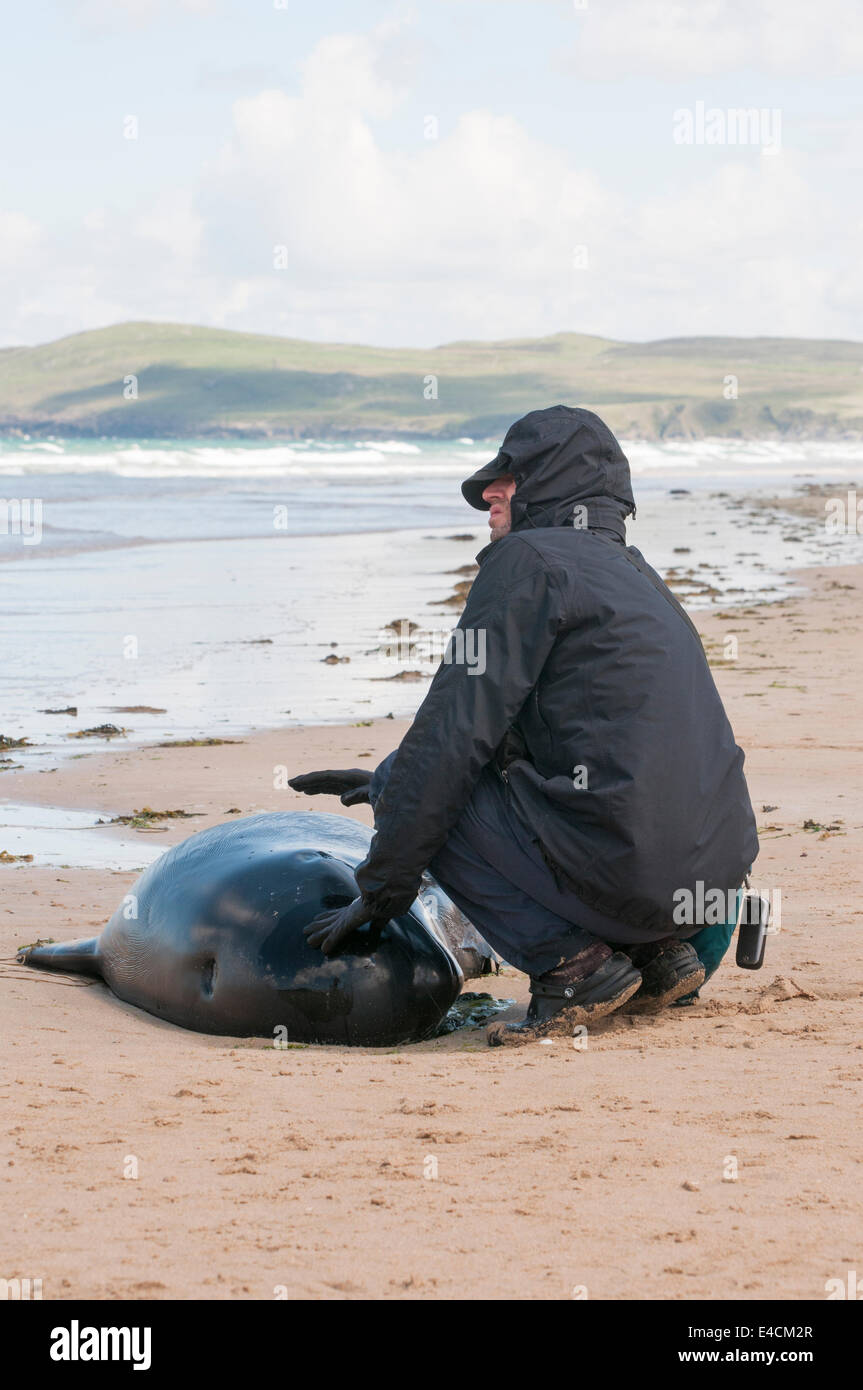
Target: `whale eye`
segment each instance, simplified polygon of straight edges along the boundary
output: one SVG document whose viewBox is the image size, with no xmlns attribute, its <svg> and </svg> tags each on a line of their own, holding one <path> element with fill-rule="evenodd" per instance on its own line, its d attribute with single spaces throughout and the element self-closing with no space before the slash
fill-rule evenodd
<svg viewBox="0 0 863 1390">
<path fill-rule="evenodd" d="M 210 959 L 202 964 L 201 971 L 201 982 L 202 994 L 206 997 L 210 998 L 213 994 L 216 969 L 216 963 L 215 959 Z"/>
</svg>

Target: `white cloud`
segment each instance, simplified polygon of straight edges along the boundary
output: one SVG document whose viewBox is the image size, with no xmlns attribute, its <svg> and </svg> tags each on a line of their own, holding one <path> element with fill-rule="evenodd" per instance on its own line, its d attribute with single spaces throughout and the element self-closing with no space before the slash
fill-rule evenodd
<svg viewBox="0 0 863 1390">
<path fill-rule="evenodd" d="M 853 324 L 861 322 L 861 302 L 848 298 L 843 315 L 830 314 L 824 302 L 826 288 L 841 277 L 837 263 L 831 265 L 824 243 L 823 209 L 812 199 L 801 161 L 785 153 L 780 158 L 764 157 L 760 162 L 728 160 L 674 197 L 655 196 L 633 211 L 630 247 L 641 255 L 643 303 L 640 312 L 646 323 L 658 320 L 665 309 L 674 325 L 671 333 L 762 333 L 772 335 L 854 336 Z M 851 228 L 844 245 L 847 256 L 853 255 Z"/>
<path fill-rule="evenodd" d="M 233 209 L 243 209 L 229 240 L 213 237 L 211 266 L 226 269 L 239 247 L 250 282 L 250 305 L 259 309 L 274 278 L 267 275 L 273 242 L 287 246 L 289 264 L 278 298 L 292 332 L 345 337 L 431 342 L 457 336 L 504 336 L 578 328 L 628 337 L 704 332 L 845 333 L 852 337 L 861 305 L 834 295 L 830 310 L 819 298 L 854 256 L 848 207 L 827 208 L 813 196 L 807 155 L 715 149 L 681 153 L 694 171 L 688 188 L 629 199 L 583 168 L 580 149 L 563 150 L 535 140 L 514 117 L 485 110 L 466 112 L 444 138 L 390 153 L 376 141 L 371 117 L 398 109 L 399 92 L 375 87 L 374 39 L 342 39 L 321 46 L 308 66 L 299 97 L 266 91 L 235 106 L 235 133 L 204 182 L 208 226 L 223 229 Z M 573 249 L 587 245 L 588 270 L 574 269 Z"/>
<path fill-rule="evenodd" d="M 127 318 L 178 320 L 321 339 L 428 345 L 457 338 L 538 335 L 566 329 L 631 339 L 701 333 L 859 336 L 863 316 L 863 277 L 857 267 L 863 208 L 859 186 L 840 175 L 856 161 L 856 123 L 834 123 L 828 178 L 821 154 L 786 149 L 772 156 L 729 148 L 680 149 L 690 182 L 636 196 L 613 186 L 585 168 L 590 149 L 555 147 L 534 137 L 515 116 L 484 108 L 466 111 L 441 138 L 390 148 L 381 141 L 377 123 L 400 115 L 407 81 L 403 64 L 390 61 L 398 33 L 391 25 L 366 35 L 330 35 L 309 55 L 296 96 L 271 88 L 235 103 L 231 135 L 190 185 L 130 217 L 96 208 L 78 229 L 39 228 L 21 213 L 7 213 L 10 253 L 2 285 L 7 341 L 31 341 Z M 275 246 L 287 248 L 287 269 L 274 268 Z M 588 268 L 579 269 L 573 255 L 577 246 L 587 247 Z"/>
<path fill-rule="evenodd" d="M 194 209 L 189 193 L 181 193 L 161 200 L 138 219 L 135 229 L 138 235 L 157 243 L 168 250 L 176 260 L 193 260 L 199 253 L 203 228 L 202 220 Z"/>
<path fill-rule="evenodd" d="M 42 238 L 42 229 L 34 220 L 22 213 L 14 210 L 0 211 L 0 268 L 14 271 L 25 260 L 31 260 L 35 254 Z"/>
<path fill-rule="evenodd" d="M 287 245 L 289 260 L 305 276 L 341 286 L 361 275 L 391 282 L 433 283 L 475 276 L 544 284 L 551 268 L 569 266 L 572 245 L 583 239 L 580 230 L 612 212 L 615 201 L 590 172 L 580 171 L 568 154 L 533 139 L 514 117 L 480 109 L 463 114 L 452 131 L 439 140 L 426 140 L 418 127 L 415 150 L 387 152 L 377 141 L 372 122 L 396 111 L 402 93 L 380 78 L 373 39 L 340 36 L 322 42 L 304 68 L 302 92 L 297 98 L 272 90 L 234 104 L 234 134 L 205 177 L 201 200 L 211 227 L 231 226 L 230 240 L 215 234 L 211 253 L 227 262 L 241 246 L 249 271 L 268 269 L 274 243 Z"/>
<path fill-rule="evenodd" d="M 863 61 L 863 31 L 859 0 L 786 0 L 656 0 L 648 5 L 641 0 L 592 0 L 587 10 L 577 12 L 581 22 L 577 42 L 568 58 L 578 73 L 594 80 L 619 79 L 624 73 L 666 77 L 711 76 L 727 70 L 752 70 L 769 74 L 801 74 L 809 77 L 858 72 Z"/>
<path fill-rule="evenodd" d="M 167 13 L 178 10 L 187 13 L 205 15 L 213 11 L 215 0 L 74 0 L 71 10 L 73 16 L 85 30 L 101 32 L 114 31 L 127 26 L 140 28 L 150 24 Z"/>
</svg>

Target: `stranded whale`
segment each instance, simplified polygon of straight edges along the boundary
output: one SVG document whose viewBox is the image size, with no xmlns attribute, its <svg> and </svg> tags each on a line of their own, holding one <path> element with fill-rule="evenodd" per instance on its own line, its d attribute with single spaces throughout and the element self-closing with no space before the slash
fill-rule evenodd
<svg viewBox="0 0 863 1390">
<path fill-rule="evenodd" d="M 424 875 L 421 891 L 408 912 L 383 924 L 359 929 L 329 958 L 308 944 L 302 930 L 319 912 L 348 903 L 358 893 L 352 872 L 366 855 L 372 831 L 346 816 L 301 812 L 260 814 L 211 827 L 172 847 L 139 877 L 98 938 L 74 943 L 33 946 L 17 957 L 32 967 L 97 976 L 121 999 L 167 1021 L 198 1032 L 239 1036 L 268 1036 L 286 1041 L 381 1046 L 421 1040 L 433 1034 L 469 977 L 490 972 L 497 957 L 430 875 Z"/>
</svg>

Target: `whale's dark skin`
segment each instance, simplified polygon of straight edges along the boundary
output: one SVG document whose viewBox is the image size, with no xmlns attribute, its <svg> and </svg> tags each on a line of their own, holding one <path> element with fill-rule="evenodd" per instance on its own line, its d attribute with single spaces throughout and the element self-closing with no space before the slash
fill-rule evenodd
<svg viewBox="0 0 863 1390">
<path fill-rule="evenodd" d="M 420 896 L 404 916 L 356 930 L 329 958 L 307 942 L 302 931 L 318 914 L 350 902 L 358 893 L 352 871 L 367 854 L 371 831 L 349 818 L 319 813 L 271 813 L 240 819 L 204 830 L 170 849 L 141 875 L 98 938 L 82 942 L 32 947 L 17 958 L 36 968 L 93 975 L 104 980 L 117 997 L 174 1024 L 203 1033 L 268 1037 L 286 1041 L 381 1046 L 421 1040 L 433 1034 L 462 988 L 465 975 L 489 973 L 494 955 L 438 885 L 426 875 Z"/>
</svg>

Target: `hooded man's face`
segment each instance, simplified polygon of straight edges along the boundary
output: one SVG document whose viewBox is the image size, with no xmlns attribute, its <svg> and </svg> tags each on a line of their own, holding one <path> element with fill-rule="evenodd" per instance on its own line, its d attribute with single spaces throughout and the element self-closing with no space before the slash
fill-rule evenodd
<svg viewBox="0 0 863 1390">
<path fill-rule="evenodd" d="M 490 541 L 494 542 L 509 534 L 511 527 L 511 499 L 516 489 L 516 482 L 512 474 L 503 474 L 488 484 L 482 493 L 482 498 L 490 504 L 489 523 L 491 530 Z"/>
</svg>

